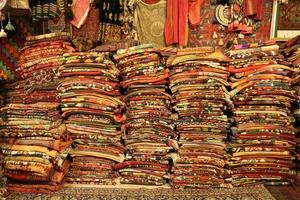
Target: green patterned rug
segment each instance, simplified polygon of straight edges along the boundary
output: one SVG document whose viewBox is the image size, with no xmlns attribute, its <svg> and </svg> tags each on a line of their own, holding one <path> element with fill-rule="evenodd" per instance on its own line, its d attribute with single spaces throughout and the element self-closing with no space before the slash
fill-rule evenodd
<svg viewBox="0 0 300 200">
<path fill-rule="evenodd" d="M 125 187 L 119 188 L 121 187 L 111 188 L 107 187 L 91 186 L 83 186 L 78 185 L 74 186 L 70 186 L 66 187 L 60 191 L 49 195 L 39 195 L 14 193 L 8 196 L 6 200 L 96 200 L 100 199 L 107 200 L 172 200 L 170 199 L 179 200 L 183 199 L 186 200 L 247 200 L 276 200 L 265 187 L 261 185 L 255 185 L 243 187 L 239 187 L 227 189 L 223 188 L 201 189 L 172 189 L 163 187 L 159 188 L 135 188 L 131 186 L 127 188 Z"/>
</svg>

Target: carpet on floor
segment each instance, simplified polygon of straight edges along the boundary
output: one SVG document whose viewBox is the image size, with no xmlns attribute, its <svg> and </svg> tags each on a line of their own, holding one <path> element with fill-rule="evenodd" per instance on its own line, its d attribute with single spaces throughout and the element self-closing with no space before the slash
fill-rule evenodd
<svg viewBox="0 0 300 200">
<path fill-rule="evenodd" d="M 195 199 L 200 200 L 276 200 L 267 189 L 262 185 L 254 185 L 242 187 L 230 188 L 193 189 L 184 189 L 156 188 L 136 188 L 130 187 L 114 188 L 94 186 L 85 187 L 87 186 L 70 186 L 66 187 L 58 192 L 51 194 L 51 195 L 15 193 L 11 194 L 7 197 L 7 200 L 100 200 L 168 200 L 172 199 L 177 200 L 185 199 L 183 200 L 191 200 Z"/>
</svg>

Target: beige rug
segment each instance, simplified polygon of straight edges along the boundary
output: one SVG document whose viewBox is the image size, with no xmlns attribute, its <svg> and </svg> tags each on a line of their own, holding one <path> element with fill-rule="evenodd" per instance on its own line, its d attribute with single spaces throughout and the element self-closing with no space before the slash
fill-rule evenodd
<svg viewBox="0 0 300 200">
<path fill-rule="evenodd" d="M 107 187 L 86 185 L 67 185 L 65 188 L 58 192 L 48 195 L 21 194 L 19 193 L 10 194 L 7 198 L 7 200 L 96 200 L 100 199 L 107 200 L 172 200 L 170 199 L 179 200 L 242 200 L 276 200 L 263 185 L 254 185 L 242 187 L 230 188 L 231 189 L 225 188 L 197 189 L 173 189 L 165 187 L 154 187 L 128 186 Z"/>
</svg>

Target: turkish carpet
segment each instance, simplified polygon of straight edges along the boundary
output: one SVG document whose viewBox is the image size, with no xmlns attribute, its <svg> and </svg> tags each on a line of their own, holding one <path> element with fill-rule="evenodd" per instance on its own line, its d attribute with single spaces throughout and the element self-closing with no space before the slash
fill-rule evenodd
<svg viewBox="0 0 300 200">
<path fill-rule="evenodd" d="M 82 186 L 77 185 L 76 187 L 71 185 L 61 190 L 50 195 L 36 195 L 32 194 L 16 193 L 10 194 L 7 198 L 7 200 L 51 200 L 94 200 L 98 199 L 109 200 L 122 200 L 128 199 L 132 200 L 141 199 L 146 200 L 150 199 L 161 200 L 166 200 L 173 199 L 177 200 L 182 199 L 186 199 L 193 200 L 191 199 L 204 200 L 230 200 L 276 200 L 263 185 L 250 185 L 246 187 L 224 188 L 200 189 L 172 189 L 164 187 L 145 187 L 135 186 L 124 186 L 116 188 L 108 187 L 91 186 L 87 187 L 86 185 Z"/>
</svg>

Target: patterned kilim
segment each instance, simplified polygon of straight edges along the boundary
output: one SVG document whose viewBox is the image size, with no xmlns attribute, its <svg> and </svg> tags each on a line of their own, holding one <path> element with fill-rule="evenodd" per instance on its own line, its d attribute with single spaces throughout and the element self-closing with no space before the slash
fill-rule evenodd
<svg viewBox="0 0 300 200">
<path fill-rule="evenodd" d="M 141 199 L 146 200 L 150 199 L 153 200 L 172 200 L 170 199 L 178 200 L 182 199 L 189 200 L 195 199 L 200 200 L 276 200 L 263 185 L 255 185 L 244 187 L 238 187 L 227 189 L 223 188 L 201 189 L 172 189 L 164 187 L 154 187 L 150 188 L 131 185 L 132 186 L 108 187 L 91 186 L 87 187 L 86 185 L 82 186 L 77 185 L 76 187 L 71 185 L 66 187 L 60 191 L 49 195 L 38 195 L 19 193 L 15 193 L 8 196 L 7 200 L 77 200 L 94 200 L 98 199 L 109 200 L 124 200 L 128 199 L 133 200 Z"/>
<path fill-rule="evenodd" d="M 224 45 L 238 35 L 235 33 L 228 33 L 226 29 L 224 33 L 224 31 L 219 29 L 220 24 L 215 21 L 215 9 L 211 5 L 209 0 L 205 0 L 205 4 L 201 8 L 201 21 L 199 26 L 194 29 L 190 29 L 189 32 L 188 47 L 211 46 L 217 46 L 218 42 L 222 37 Z M 256 30 L 254 35 L 244 37 L 244 40 L 250 43 L 253 42 L 268 40 L 270 32 L 271 25 L 272 13 L 273 0 L 261 0 L 260 3 L 264 5 L 264 12 L 261 21 L 257 24 L 259 28 Z M 218 38 L 212 39 L 214 32 L 218 34 Z"/>
</svg>

